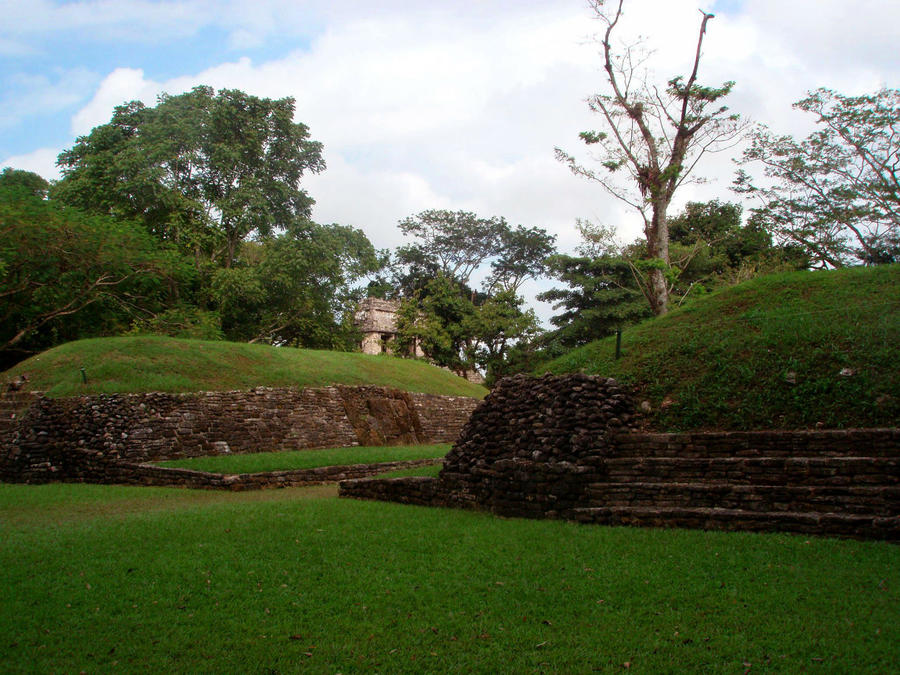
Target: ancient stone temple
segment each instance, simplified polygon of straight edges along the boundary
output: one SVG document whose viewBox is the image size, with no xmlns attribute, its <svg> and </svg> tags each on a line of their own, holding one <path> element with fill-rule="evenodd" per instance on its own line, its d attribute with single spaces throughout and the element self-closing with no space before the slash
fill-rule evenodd
<svg viewBox="0 0 900 675">
<path fill-rule="evenodd" d="M 394 353 L 396 349 L 396 340 L 398 333 L 396 321 L 396 316 L 400 307 L 400 302 L 396 300 L 386 300 L 370 297 L 365 299 L 359 304 L 355 317 L 355 324 L 363 335 L 361 346 L 362 352 L 368 354 Z M 425 356 L 416 344 L 414 356 L 419 357 Z"/>
</svg>

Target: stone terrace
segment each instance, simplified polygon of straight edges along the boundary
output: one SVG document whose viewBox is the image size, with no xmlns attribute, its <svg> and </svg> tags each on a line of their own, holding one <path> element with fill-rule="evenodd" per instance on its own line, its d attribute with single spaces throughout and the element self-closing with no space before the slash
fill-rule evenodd
<svg viewBox="0 0 900 675">
<path fill-rule="evenodd" d="M 343 496 L 488 510 L 506 516 L 562 518 L 602 524 L 793 532 L 900 540 L 900 433 L 899 429 L 658 434 L 637 433 L 634 429 L 635 415 L 631 402 L 614 380 L 581 375 L 529 378 L 519 376 L 502 381 L 474 413 L 445 461 L 439 478 L 346 481 L 340 485 Z"/>
</svg>

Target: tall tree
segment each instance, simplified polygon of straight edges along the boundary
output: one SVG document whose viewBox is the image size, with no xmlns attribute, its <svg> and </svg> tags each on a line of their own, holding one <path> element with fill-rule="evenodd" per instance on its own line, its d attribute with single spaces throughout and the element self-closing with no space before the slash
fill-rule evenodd
<svg viewBox="0 0 900 675">
<path fill-rule="evenodd" d="M 506 375 L 511 373 L 510 354 L 516 346 L 530 342 L 539 335 L 541 331 L 538 319 L 532 309 L 523 309 L 524 299 L 511 289 L 501 291 L 490 297 L 476 307 L 475 313 L 469 317 L 468 332 L 472 347 L 471 352 L 474 363 L 486 374 L 486 380 L 489 384 Z"/>
<path fill-rule="evenodd" d="M 622 256 L 606 255 L 595 257 L 557 255 L 550 259 L 550 267 L 552 275 L 565 284 L 565 288 L 554 288 L 537 295 L 539 300 L 553 303 L 554 310 L 563 310 L 549 319 L 557 329 L 543 339 L 548 344 L 554 344 L 557 349 L 571 349 L 608 335 L 616 330 L 638 322 L 650 316 L 650 309 L 637 283 L 631 262 Z"/>
<path fill-rule="evenodd" d="M 437 274 L 467 284 L 473 272 L 486 261 L 496 255 L 501 245 L 503 231 L 508 230 L 507 222 L 500 217 L 482 218 L 473 213 L 464 211 L 427 210 L 398 222 L 402 234 L 416 238 L 412 243 L 399 247 L 396 252 L 397 262 L 415 272 L 420 272 L 432 277 Z"/>
<path fill-rule="evenodd" d="M 547 257 L 554 252 L 555 237 L 540 228 L 511 227 L 503 217 L 482 218 L 471 212 L 461 211 L 429 210 L 401 221 L 400 228 L 406 234 L 415 237 L 415 241 L 396 250 L 395 285 L 402 300 L 398 324 L 402 346 L 418 345 L 432 361 L 462 374 L 471 373 L 478 367 L 492 375 L 501 374 L 513 345 L 534 335 L 539 329 L 533 311 L 522 309 L 523 300 L 516 294 L 524 282 L 545 272 Z M 473 273 L 490 262 L 490 271 L 480 293 L 469 286 Z"/>
<path fill-rule="evenodd" d="M 800 143 L 789 136 L 776 136 L 763 126 L 754 131 L 750 147 L 744 152 L 743 165 L 761 163 L 766 180 L 760 185 L 743 170 L 739 171 L 735 186 L 738 192 L 756 194 L 763 204 L 754 211 L 766 228 L 780 239 L 801 245 L 819 266 L 839 267 L 849 264 L 874 264 L 900 260 L 900 89 L 883 89 L 871 95 L 847 97 L 827 89 L 818 89 L 793 106 L 797 109 L 813 114 L 819 128 Z"/>
<path fill-rule="evenodd" d="M 485 282 L 485 287 L 488 293 L 510 292 L 515 295 L 525 281 L 545 275 L 547 268 L 547 259 L 555 253 L 555 236 L 547 233 L 544 229 L 535 227 L 529 228 L 519 225 L 515 228 L 505 227 L 501 230 L 499 246 L 496 259 L 491 263 L 491 274 Z"/>
<path fill-rule="evenodd" d="M 414 295 L 402 301 L 397 317 L 398 340 L 401 348 L 400 353 L 411 353 L 414 346 L 421 348 L 427 357 L 439 366 L 445 367 L 463 376 L 474 368 L 473 336 L 472 329 L 476 308 L 471 298 L 471 291 L 456 280 L 439 273 L 416 290 Z"/>
<path fill-rule="evenodd" d="M 299 186 L 303 173 L 322 171 L 321 143 L 310 140 L 307 126 L 293 121 L 294 101 L 291 97 L 277 100 L 254 97 L 240 91 L 201 86 L 180 95 L 161 94 L 154 109 L 136 101 L 115 108 L 112 120 L 77 140 L 73 148 L 60 154 L 58 162 L 64 178 L 54 187 L 54 197 L 82 208 L 143 220 L 150 231 L 192 252 L 199 260 L 208 259 L 228 268 L 233 264 L 240 243 L 248 237 L 268 235 L 296 219 L 309 217 L 313 199 Z"/>
<path fill-rule="evenodd" d="M 22 196 L 34 196 L 43 198 L 47 196 L 48 191 L 51 184 L 38 174 L 28 171 L 6 167 L 0 174 L 0 189 L 6 189 L 7 198 L 10 198 L 15 190 L 19 190 Z"/>
<path fill-rule="evenodd" d="M 477 269 L 490 262 L 491 271 L 484 284 L 488 294 L 505 290 L 518 291 L 524 281 L 544 274 L 546 259 L 555 252 L 555 237 L 541 228 L 518 225 L 513 229 L 503 217 L 483 218 L 473 213 L 464 211 L 428 210 L 400 221 L 399 226 L 404 235 L 414 237 L 414 241 L 398 248 L 395 253 L 395 281 L 401 295 L 410 295 L 430 279 L 440 275 L 468 286 L 472 275 Z"/>
<path fill-rule="evenodd" d="M 734 81 L 718 87 L 701 86 L 697 81 L 703 40 L 711 14 L 703 13 L 692 69 L 686 80 L 683 76 L 672 77 L 663 91 L 645 80 L 637 65 L 641 60 L 630 47 L 617 54 L 614 50 L 613 39 L 623 13 L 624 0 L 613 2 L 610 10 L 605 0 L 589 0 L 596 17 L 606 25 L 601 41 L 608 93 L 594 95 L 589 100 L 589 108 L 603 119 L 606 131 L 586 131 L 579 135 L 585 143 L 598 148 L 602 172 L 582 164 L 573 156 L 556 147 L 556 154 L 575 174 L 600 183 L 608 192 L 636 210 L 641 215 L 648 257 L 654 264 L 646 265 L 641 287 L 656 315 L 667 313 L 671 288 L 668 218 L 668 209 L 677 188 L 685 183 L 699 160 L 705 153 L 730 147 L 742 133 L 744 127 L 737 117 L 717 102 L 731 91 Z M 628 178 L 623 184 L 616 179 L 622 172 Z"/>
</svg>

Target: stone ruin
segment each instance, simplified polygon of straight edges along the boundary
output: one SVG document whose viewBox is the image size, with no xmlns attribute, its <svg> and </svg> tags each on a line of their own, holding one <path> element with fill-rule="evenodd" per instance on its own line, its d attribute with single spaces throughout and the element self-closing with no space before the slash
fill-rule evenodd
<svg viewBox="0 0 900 675">
<path fill-rule="evenodd" d="M 879 539 L 900 540 L 900 429 L 668 433 L 641 433 L 639 416 L 628 393 L 613 379 L 578 374 L 535 378 L 520 376 L 504 379 L 473 412 L 436 478 L 422 477 L 342 481 L 341 496 L 485 510 L 504 516 L 569 519 L 588 523 L 733 530 L 782 531 Z"/>
<path fill-rule="evenodd" d="M 360 303 L 354 318 L 356 326 L 363 335 L 361 343 L 362 353 L 375 355 L 383 353 L 391 354 L 396 352 L 396 344 L 398 333 L 396 317 L 400 307 L 400 301 L 368 297 Z M 417 343 L 411 350 L 411 355 L 420 358 L 425 355 Z"/>
<path fill-rule="evenodd" d="M 400 300 L 385 300 L 377 298 L 369 297 L 361 302 L 354 317 L 355 326 L 363 335 L 360 346 L 363 353 L 372 355 L 385 354 L 396 354 L 398 332 L 396 318 L 400 308 Z M 476 384 L 484 384 L 485 380 L 482 374 L 475 370 L 470 370 L 463 373 L 455 373 Z M 417 340 L 409 349 L 408 356 L 423 359 L 427 357 Z"/>
</svg>

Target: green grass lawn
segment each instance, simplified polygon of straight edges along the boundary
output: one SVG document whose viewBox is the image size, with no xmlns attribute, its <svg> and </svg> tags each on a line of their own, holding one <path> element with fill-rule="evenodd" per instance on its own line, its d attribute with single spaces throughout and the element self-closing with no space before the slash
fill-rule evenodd
<svg viewBox="0 0 900 675">
<path fill-rule="evenodd" d="M 239 493 L 86 485 L 0 485 L 0 672 L 353 673 L 386 672 L 570 673 L 597 672 L 898 672 L 900 660 L 900 546 L 797 536 L 595 527 L 562 522 L 503 519 L 480 513 L 336 499 L 334 486 Z"/>
<path fill-rule="evenodd" d="M 432 445 L 363 447 L 350 447 L 262 453 L 209 456 L 159 462 L 159 466 L 176 467 L 227 474 L 253 473 L 334 466 L 413 460 L 444 457 L 450 449 L 450 444 Z"/>
<path fill-rule="evenodd" d="M 357 353 L 272 347 L 266 345 L 179 339 L 153 336 L 85 339 L 61 345 L 20 363 L 0 377 L 0 381 L 10 380 L 21 372 L 29 375 L 29 389 L 45 391 L 51 398 L 103 393 L 170 392 L 241 390 L 260 386 L 279 387 L 321 387 L 335 384 L 388 386 L 406 391 L 481 398 L 487 393 L 485 388 L 422 361 Z M 83 383 L 82 367 L 88 383 Z"/>
</svg>

